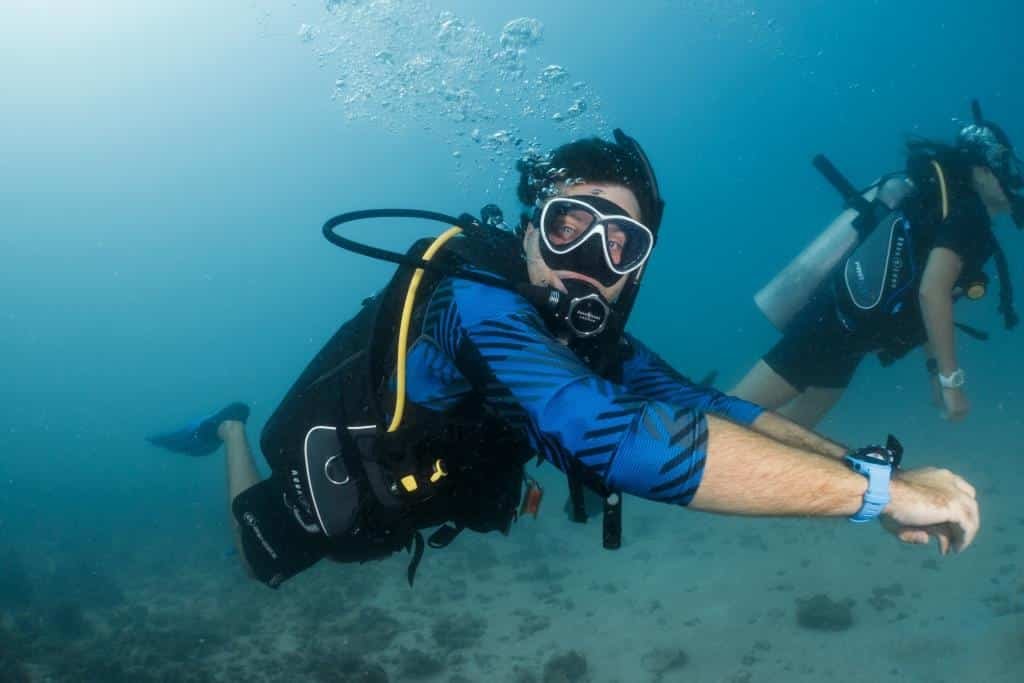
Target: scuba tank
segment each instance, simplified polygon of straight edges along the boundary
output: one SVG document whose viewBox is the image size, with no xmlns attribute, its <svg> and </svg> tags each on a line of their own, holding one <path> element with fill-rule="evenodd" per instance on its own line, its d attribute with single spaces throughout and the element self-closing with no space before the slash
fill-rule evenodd
<svg viewBox="0 0 1024 683">
<path fill-rule="evenodd" d="M 777 329 L 784 331 L 797 313 L 804 309 L 825 281 L 854 249 L 874 232 L 874 228 L 889 217 L 913 190 L 913 185 L 906 179 L 899 176 L 887 176 L 878 180 L 864 192 L 858 192 L 824 155 L 817 155 L 812 163 L 840 193 L 849 206 L 813 241 L 789 264 L 755 295 L 754 300 L 760 310 Z"/>
</svg>

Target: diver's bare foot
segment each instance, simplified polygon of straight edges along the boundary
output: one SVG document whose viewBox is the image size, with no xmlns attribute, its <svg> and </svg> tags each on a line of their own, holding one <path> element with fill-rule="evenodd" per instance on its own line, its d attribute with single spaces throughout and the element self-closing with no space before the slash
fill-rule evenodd
<svg viewBox="0 0 1024 683">
<path fill-rule="evenodd" d="M 218 437 L 224 442 L 234 438 L 244 437 L 244 431 L 245 423 L 235 420 L 225 420 L 218 425 L 217 433 Z"/>
</svg>

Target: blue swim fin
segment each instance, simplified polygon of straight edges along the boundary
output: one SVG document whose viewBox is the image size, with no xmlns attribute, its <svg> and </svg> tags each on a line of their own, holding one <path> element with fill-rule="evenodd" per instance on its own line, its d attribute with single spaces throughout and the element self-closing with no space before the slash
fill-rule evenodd
<svg viewBox="0 0 1024 683">
<path fill-rule="evenodd" d="M 220 447 L 221 441 L 217 434 L 218 427 L 224 420 L 234 420 L 246 422 L 251 411 L 246 404 L 236 402 L 211 415 L 200 418 L 174 431 L 147 436 L 145 440 L 154 445 L 175 452 L 195 456 L 203 456 L 211 454 Z"/>
</svg>

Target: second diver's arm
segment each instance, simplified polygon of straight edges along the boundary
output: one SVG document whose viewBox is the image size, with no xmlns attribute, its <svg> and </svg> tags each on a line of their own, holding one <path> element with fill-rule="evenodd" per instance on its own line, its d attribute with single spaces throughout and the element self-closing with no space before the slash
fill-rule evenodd
<svg viewBox="0 0 1024 683">
<path fill-rule="evenodd" d="M 952 290 L 960 274 L 962 267 L 962 259 L 953 251 L 943 247 L 938 247 L 932 250 L 927 261 L 919 291 L 919 296 L 923 320 L 928 339 L 928 347 L 934 355 L 940 373 L 948 375 L 958 369 L 955 346 L 954 335 Z"/>
<path fill-rule="evenodd" d="M 922 316 L 927 335 L 928 347 L 934 354 L 939 376 L 931 381 L 941 381 L 943 375 L 948 376 L 958 370 L 953 330 L 954 326 L 952 308 L 953 302 L 951 292 L 962 269 L 962 261 L 955 252 L 944 247 L 937 247 L 932 250 L 928 259 L 919 292 Z M 945 419 L 958 420 L 969 412 L 969 405 L 961 387 L 951 386 L 940 389 Z"/>
</svg>

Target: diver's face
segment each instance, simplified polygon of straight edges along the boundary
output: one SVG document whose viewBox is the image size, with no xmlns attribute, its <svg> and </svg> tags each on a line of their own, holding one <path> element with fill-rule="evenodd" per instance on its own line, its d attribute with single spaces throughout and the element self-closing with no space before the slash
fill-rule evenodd
<svg viewBox="0 0 1024 683">
<path fill-rule="evenodd" d="M 566 293 L 564 280 L 574 279 L 586 282 L 597 289 L 608 302 L 616 302 L 630 275 L 625 275 L 613 284 L 607 287 L 587 275 L 573 271 L 551 270 L 543 259 L 540 249 L 540 235 L 538 229 L 530 222 L 523 240 L 530 280 L 533 285 L 549 286 Z M 612 202 L 624 209 L 630 218 L 640 221 L 640 210 L 638 198 L 630 189 L 622 185 L 603 183 L 580 183 L 561 187 L 558 196 L 569 197 L 597 196 Z M 582 216 L 576 217 L 570 212 L 564 216 L 557 233 L 547 236 L 552 243 L 569 243 L 579 236 L 579 232 L 589 228 L 589 220 Z M 619 228 L 608 231 L 608 250 L 613 262 L 618 263 L 625 245 L 626 235 Z"/>
</svg>

